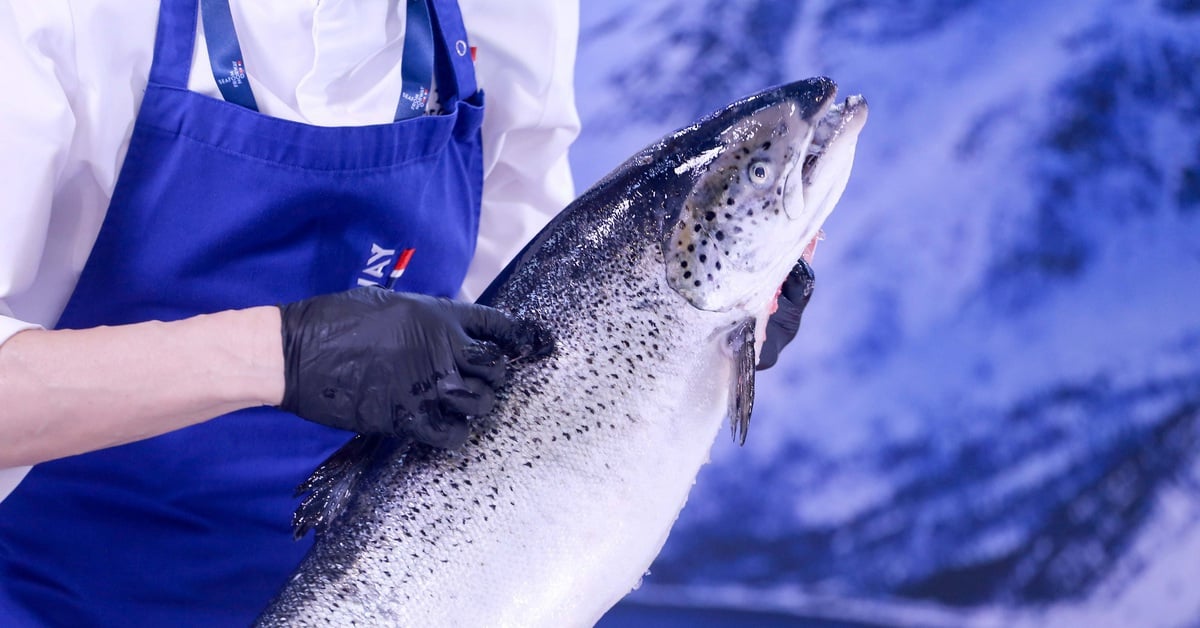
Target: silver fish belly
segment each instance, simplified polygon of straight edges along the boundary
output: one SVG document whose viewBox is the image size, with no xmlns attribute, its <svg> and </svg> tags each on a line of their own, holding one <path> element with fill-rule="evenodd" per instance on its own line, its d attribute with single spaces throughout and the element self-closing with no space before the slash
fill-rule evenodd
<svg viewBox="0 0 1200 628">
<path fill-rule="evenodd" d="M 811 79 L 762 92 L 732 105 L 649 146 L 579 198 L 534 239 L 479 301 L 534 321 L 554 338 L 556 350 L 545 358 L 515 363 L 493 414 L 479 422 L 470 441 L 459 450 L 447 451 L 360 437 L 349 445 L 348 460 L 321 481 L 345 508 L 329 510 L 314 547 L 291 580 L 259 620 L 260 625 L 589 626 L 637 584 L 666 539 L 721 425 L 728 419 L 743 430 L 750 413 L 755 346 L 781 282 L 841 196 L 867 107 L 859 96 L 834 105 L 835 85 L 827 79 Z"/>
</svg>

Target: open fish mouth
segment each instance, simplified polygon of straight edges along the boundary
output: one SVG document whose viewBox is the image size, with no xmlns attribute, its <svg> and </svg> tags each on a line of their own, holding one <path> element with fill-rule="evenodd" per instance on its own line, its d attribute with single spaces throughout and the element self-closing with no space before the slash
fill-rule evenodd
<svg viewBox="0 0 1200 628">
<path fill-rule="evenodd" d="M 852 161 L 854 143 L 866 120 L 867 108 L 865 99 L 860 95 L 853 95 L 838 103 L 833 103 L 815 125 L 799 172 L 806 209 L 810 207 L 809 200 L 815 200 L 816 194 L 810 194 L 809 190 L 818 187 L 816 180 L 819 168 L 825 167 L 825 157 L 836 147 L 841 147 L 841 139 L 848 133 L 854 137 L 850 141 L 850 155 L 836 155 L 844 160 L 847 165 Z M 800 257 L 807 263 L 812 264 L 818 243 L 825 239 L 825 231 L 818 226 L 816 233 L 808 240 Z M 820 201 L 829 205 L 828 210 L 818 212 L 823 216 L 827 215 L 840 196 L 841 190 L 845 183 L 843 179 L 840 186 L 826 188 Z M 775 298 L 770 302 L 769 314 L 773 314 L 778 308 L 778 301 L 786 281 L 776 291 Z M 784 202 L 784 210 L 789 216 L 796 219 L 792 203 Z M 790 197 L 792 176 L 789 176 L 787 185 Z M 829 202 L 831 193 L 833 202 Z"/>
<path fill-rule="evenodd" d="M 846 131 L 848 126 L 854 125 L 853 131 L 859 130 L 865 122 L 867 108 L 865 99 L 860 95 L 852 95 L 842 102 L 832 104 L 817 124 L 806 152 L 801 172 L 806 184 L 811 183 L 813 171 L 828 148 Z"/>
<path fill-rule="evenodd" d="M 824 219 L 831 211 L 845 186 L 854 154 L 857 137 L 866 121 L 868 110 L 866 100 L 860 95 L 851 95 L 841 102 L 830 102 L 829 107 L 814 125 L 812 136 L 805 149 L 805 154 L 799 172 L 799 177 L 789 176 L 786 186 L 787 192 L 784 208 L 790 218 L 800 218 L 805 214 L 820 216 L 815 227 L 819 228 Z M 796 203 L 798 191 L 804 203 Z"/>
<path fill-rule="evenodd" d="M 800 258 L 808 263 L 812 263 L 818 243 L 825 238 L 825 232 L 820 226 L 839 198 L 849 174 L 849 165 L 853 159 L 853 152 L 859 132 L 865 123 L 868 111 L 866 101 L 861 95 L 851 95 L 841 102 L 831 104 L 824 114 L 816 123 L 799 171 L 804 207 L 810 213 L 815 205 L 819 219 L 817 230 L 807 241 Z M 819 171 L 832 170 L 842 167 L 846 175 L 833 174 L 832 185 L 819 183 Z M 792 202 L 784 202 L 784 211 L 792 218 L 800 217 Z M 790 175 L 787 184 L 790 199 L 794 199 Z M 771 313 L 776 309 L 777 303 L 771 302 Z M 849 135 L 849 141 L 842 141 Z"/>
</svg>

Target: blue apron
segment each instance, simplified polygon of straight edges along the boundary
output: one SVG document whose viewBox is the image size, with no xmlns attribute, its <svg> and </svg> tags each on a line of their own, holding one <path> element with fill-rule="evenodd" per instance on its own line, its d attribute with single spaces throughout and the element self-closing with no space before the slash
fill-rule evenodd
<svg viewBox="0 0 1200 628">
<path fill-rule="evenodd" d="M 316 127 L 264 116 L 251 109 L 186 90 L 197 18 L 196 0 L 163 1 L 149 82 L 107 215 L 77 286 L 57 326 L 79 328 L 181 318 L 221 310 L 281 303 L 385 280 L 399 250 L 416 248 L 415 258 L 395 289 L 447 296 L 456 294 L 474 251 L 482 183 L 481 145 L 482 94 L 477 92 L 462 19 L 454 0 L 430 1 L 437 90 L 444 115 L 412 117 L 390 124 L 345 128 Z M 290 528 L 294 488 L 351 434 L 309 423 L 271 407 L 238 412 L 149 440 L 37 465 L 0 507 L 0 625 L 113 626 L 247 625 L 281 587 L 308 549 L 312 538 L 294 542 Z"/>
</svg>

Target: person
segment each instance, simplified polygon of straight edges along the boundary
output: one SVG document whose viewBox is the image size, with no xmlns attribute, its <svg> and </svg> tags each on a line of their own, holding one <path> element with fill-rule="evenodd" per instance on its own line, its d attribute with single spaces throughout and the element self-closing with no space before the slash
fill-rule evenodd
<svg viewBox="0 0 1200 628">
<path fill-rule="evenodd" d="M 0 104 L 0 163 L 10 175 L 0 212 L 0 470 L 0 557 L 0 615 L 7 625 L 246 625 L 282 585 L 312 541 L 294 542 L 288 529 L 295 485 L 355 431 L 400 435 L 443 448 L 461 444 L 473 416 L 485 415 L 504 376 L 505 354 L 541 351 L 526 325 L 495 310 L 449 299 L 476 295 L 505 262 L 573 195 L 566 152 L 579 128 L 571 91 L 579 8 L 557 1 L 412 0 L 396 3 L 176 0 L 113 4 L 96 0 L 10 1 L 0 5 L 0 48 L 14 96 Z"/>
<path fill-rule="evenodd" d="M 0 468 L 36 465 L 0 505 L 0 615 L 5 625 L 247 625 L 307 551 L 288 532 L 293 489 L 349 436 L 343 428 L 406 433 L 444 446 L 461 437 L 462 416 L 487 410 L 487 392 L 504 370 L 480 341 L 518 342 L 516 323 L 496 312 L 432 297 L 472 296 L 573 194 L 565 153 L 579 127 L 571 93 L 578 7 L 550 0 L 491 3 L 410 0 L 402 3 L 205 1 L 123 2 L 11 2 L 0 3 L 0 50 L 15 97 L 2 99 L 0 161 L 7 172 L 0 223 Z M 386 284 L 404 249 L 414 250 L 393 291 L 362 284 Z M 371 405 L 412 409 L 360 425 Z M 392 385 L 382 399 L 372 391 L 391 378 L 410 386 Z"/>
</svg>

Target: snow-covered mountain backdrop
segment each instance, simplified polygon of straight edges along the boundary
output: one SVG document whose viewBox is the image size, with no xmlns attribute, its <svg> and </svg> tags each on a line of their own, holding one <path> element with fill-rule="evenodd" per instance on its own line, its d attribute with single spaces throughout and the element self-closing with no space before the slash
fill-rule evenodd
<svg viewBox="0 0 1200 628">
<path fill-rule="evenodd" d="M 585 0 L 576 84 L 584 129 L 571 158 L 581 190 L 649 141 L 723 104 L 772 84 L 820 74 L 833 77 L 844 94 L 863 93 L 872 107 L 849 185 L 816 256 L 817 290 L 798 338 L 775 368 L 762 376 L 747 445 L 719 440 L 667 545 L 639 590 L 601 625 L 622 625 L 616 614 L 633 607 L 772 612 L 770 620 L 745 619 L 742 625 L 1200 626 L 1200 3 L 1195 0 L 1066 0 L 1052 3 L 997 0 Z"/>
</svg>

